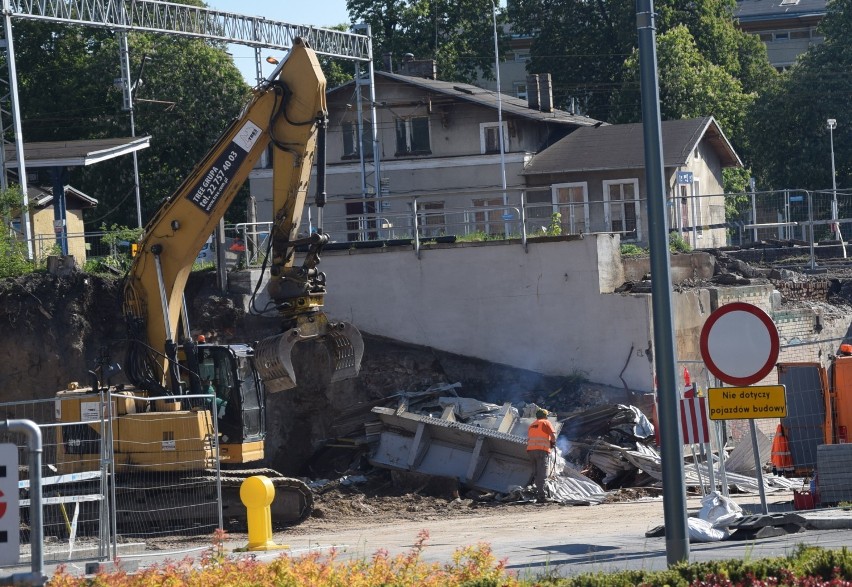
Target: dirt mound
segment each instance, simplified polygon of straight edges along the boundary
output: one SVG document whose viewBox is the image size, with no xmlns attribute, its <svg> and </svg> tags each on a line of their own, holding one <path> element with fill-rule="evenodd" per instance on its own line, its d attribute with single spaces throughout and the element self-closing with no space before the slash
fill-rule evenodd
<svg viewBox="0 0 852 587">
<path fill-rule="evenodd" d="M 36 273 L 13 279 L 0 280 L 0 322 L 8 333 L 0 341 L 0 402 L 52 397 L 58 389 L 64 389 L 70 381 L 88 382 L 88 372 L 94 367 L 98 357 L 108 352 L 118 356 L 125 333 L 121 318 L 120 284 L 118 280 L 79 273 L 64 277 Z"/>
</svg>

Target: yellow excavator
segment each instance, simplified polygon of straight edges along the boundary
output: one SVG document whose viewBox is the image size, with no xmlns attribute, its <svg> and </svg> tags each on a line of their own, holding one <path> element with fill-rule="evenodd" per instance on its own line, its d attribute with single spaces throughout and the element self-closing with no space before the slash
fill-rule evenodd
<svg viewBox="0 0 852 587">
<path fill-rule="evenodd" d="M 96 470 L 100 465 L 100 437 L 113 438 L 109 451 L 116 475 L 141 475 L 139 472 L 197 475 L 197 462 L 207 462 L 208 471 L 221 471 L 224 486 L 261 471 L 271 478 L 277 489 L 273 512 L 276 521 L 297 522 L 311 513 L 311 490 L 299 480 L 287 478 L 267 469 L 250 469 L 245 465 L 263 460 L 266 430 L 265 395 L 293 388 L 297 382 L 290 351 L 300 341 L 316 341 L 326 346 L 331 382 L 357 376 L 363 353 L 363 338 L 352 324 L 330 321 L 323 311 L 325 275 L 316 268 L 328 236 L 319 229 L 301 238 L 298 232 L 314 159 L 317 164 L 317 207 L 324 205 L 325 134 L 327 126 L 326 81 L 314 52 L 302 39 L 295 40 L 292 50 L 265 82 L 259 85 L 244 110 L 147 225 L 124 286 L 124 312 L 130 339 L 124 370 L 132 385 L 109 386 L 117 368 L 105 360 L 93 371 L 91 385 L 60 391 L 57 396 L 58 438 L 57 463 L 62 474 Z M 273 223 L 266 256 L 270 274 L 267 292 L 281 319 L 281 333 L 256 344 L 220 345 L 193 341 L 183 292 L 197 254 L 220 221 L 262 154 L 270 149 L 273 172 Z M 107 391 L 112 398 L 103 417 L 92 406 L 92 394 Z M 296 249 L 308 250 L 301 265 L 295 265 Z M 215 401 L 197 399 L 205 394 L 215 394 Z M 216 429 L 219 443 L 210 442 Z"/>
</svg>

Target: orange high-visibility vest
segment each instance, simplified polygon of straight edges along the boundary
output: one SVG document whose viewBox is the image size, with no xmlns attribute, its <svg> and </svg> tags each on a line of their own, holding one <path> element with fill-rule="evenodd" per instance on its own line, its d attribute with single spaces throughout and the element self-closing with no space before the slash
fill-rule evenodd
<svg viewBox="0 0 852 587">
<path fill-rule="evenodd" d="M 550 452 L 551 448 L 551 441 L 555 441 L 555 429 L 552 423 L 546 418 L 537 419 L 529 426 L 528 433 L 528 438 L 527 451 L 540 450 Z"/>
<path fill-rule="evenodd" d="M 778 424 L 775 436 L 772 443 L 771 461 L 774 468 L 779 472 L 794 472 L 794 466 L 791 453 L 789 449 L 788 439 L 784 433 L 782 425 Z"/>
</svg>

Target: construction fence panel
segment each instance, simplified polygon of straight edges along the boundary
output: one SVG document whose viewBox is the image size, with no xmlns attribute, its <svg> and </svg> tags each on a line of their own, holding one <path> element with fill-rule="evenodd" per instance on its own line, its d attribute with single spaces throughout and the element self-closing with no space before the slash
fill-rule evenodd
<svg viewBox="0 0 852 587">
<path fill-rule="evenodd" d="M 852 232 L 852 193 L 848 190 L 809 190 L 791 188 L 779 190 L 726 194 L 726 224 L 729 230 L 730 245 L 746 246 L 777 241 L 797 241 L 803 245 L 832 244 L 839 240 L 838 235 L 845 241 Z"/>
<path fill-rule="evenodd" d="M 211 535 L 221 526 L 221 489 L 218 471 L 218 450 L 216 422 L 209 409 L 209 396 L 192 396 L 148 398 L 132 397 L 118 393 L 112 395 L 117 412 L 114 416 L 112 433 L 114 437 L 112 461 L 114 474 L 115 535 L 124 541 L 141 541 L 162 536 Z"/>
<path fill-rule="evenodd" d="M 180 403 L 168 398 L 132 398 L 119 392 L 107 395 L 77 390 L 62 392 L 54 399 L 0 403 L 0 414 L 6 419 L 34 421 L 41 429 L 43 446 L 42 472 L 44 563 L 53 564 L 140 558 L 146 556 L 146 543 L 161 536 L 211 535 L 222 525 L 216 425 L 202 397 L 182 396 Z M 19 450 L 20 530 L 21 555 L 19 564 L 28 564 L 31 543 L 30 496 L 27 449 L 20 435 L 0 432 L 0 442 L 14 443 Z M 156 557 L 180 557 L 188 552 L 177 540 L 174 548 L 158 546 Z M 159 413 L 150 410 L 153 402 L 158 402 Z"/>
<path fill-rule="evenodd" d="M 102 438 L 89 422 L 81 420 L 59 422 L 58 404 L 52 399 L 1 403 L 0 410 L 4 419 L 29 419 L 39 425 L 43 441 L 42 478 L 44 539 L 43 554 L 45 563 L 103 560 L 108 558 L 108 543 L 107 505 L 104 498 L 106 479 L 101 464 Z M 28 563 L 31 543 L 30 510 L 31 493 L 30 489 L 27 450 L 19 435 L 4 432 L 0 437 L 0 442 L 9 442 L 18 445 L 20 466 L 19 473 L 21 535 L 21 564 Z M 71 455 L 87 470 L 72 474 L 62 465 L 62 454 Z M 94 394 L 85 398 L 93 404 L 95 414 L 103 399 Z M 94 451 L 94 457 L 80 453 L 81 449 Z"/>
</svg>

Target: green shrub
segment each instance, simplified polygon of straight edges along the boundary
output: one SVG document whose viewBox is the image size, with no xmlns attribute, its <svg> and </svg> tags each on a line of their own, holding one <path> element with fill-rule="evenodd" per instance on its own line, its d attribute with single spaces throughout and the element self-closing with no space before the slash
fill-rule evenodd
<svg viewBox="0 0 852 587">
<path fill-rule="evenodd" d="M 648 250 L 631 243 L 621 244 L 621 253 L 622 257 L 633 257 L 646 256 L 650 253 Z"/>
<path fill-rule="evenodd" d="M 11 185 L 4 190 L 0 190 L 0 219 L 2 223 L 0 230 L 0 278 L 14 277 L 32 272 L 34 268 L 33 263 L 29 261 L 26 243 L 21 239 L 21 235 L 13 227 L 13 222 L 28 211 L 22 207 L 23 195 L 19 185 Z"/>
<path fill-rule="evenodd" d="M 797 587 L 846 587 L 852 575 L 852 555 L 847 549 L 833 550 L 801 546 L 789 556 L 765 559 L 712 561 L 696 563 L 681 563 L 661 571 L 634 570 L 611 573 L 599 572 L 561 578 L 551 570 L 540 576 L 522 579 L 506 569 L 507 560 L 497 560 L 489 546 L 483 543 L 458 549 L 449 563 L 426 562 L 422 558 L 429 532 L 423 530 L 408 553 L 391 556 L 384 549 L 362 559 L 340 560 L 333 548 L 326 556 L 317 552 L 297 557 L 285 554 L 269 563 L 262 563 L 248 556 L 244 558 L 229 557 L 223 547 L 226 533 L 216 531 L 213 545 L 197 564 L 187 560 L 150 567 L 133 574 L 124 571 L 102 572 L 92 578 L 71 576 L 61 566 L 47 583 L 47 587 L 143 587 L 157 585 L 223 585 L 292 586 L 311 585 L 315 587 L 349 586 L 370 587 L 386 586 L 409 587 L 586 587 L 771 587 L 782 585 Z"/>
<path fill-rule="evenodd" d="M 547 230 L 547 236 L 562 236 L 562 228 L 561 221 L 562 215 L 558 212 L 554 212 L 551 216 L 551 220 Z"/>
<path fill-rule="evenodd" d="M 669 248 L 671 252 L 689 252 L 693 249 L 680 234 L 676 232 L 671 232 L 669 235 Z"/>
<path fill-rule="evenodd" d="M 124 273 L 129 269 L 132 263 L 132 245 L 139 241 L 144 230 L 140 228 L 131 228 L 114 224 L 110 226 L 103 224 L 100 229 L 105 233 L 101 238 L 101 242 L 109 247 L 110 253 L 105 257 L 98 258 L 91 268 L 93 272 Z M 89 267 L 88 261 L 85 266 Z"/>
</svg>

